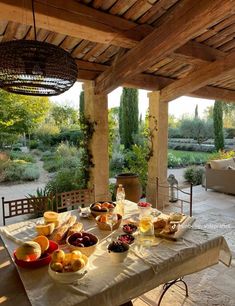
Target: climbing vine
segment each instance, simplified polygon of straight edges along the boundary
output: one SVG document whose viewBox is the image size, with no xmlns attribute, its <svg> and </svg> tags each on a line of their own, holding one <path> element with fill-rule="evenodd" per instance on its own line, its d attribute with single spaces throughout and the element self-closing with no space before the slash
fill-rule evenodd
<svg viewBox="0 0 235 306">
<path fill-rule="evenodd" d="M 145 132 L 145 134 L 148 140 L 148 148 L 146 156 L 146 159 L 148 162 L 153 155 L 154 149 L 153 151 L 154 139 L 154 132 L 158 131 L 157 125 L 157 121 L 156 117 L 152 115 L 148 115 L 148 126 Z M 153 120 L 153 126 L 151 129 L 150 126 L 150 120 Z"/>
<path fill-rule="evenodd" d="M 93 158 L 90 147 L 90 143 L 94 133 L 97 122 L 93 121 L 90 120 L 90 118 L 83 115 L 81 115 L 79 120 L 80 126 L 82 133 L 82 140 L 80 144 L 83 150 L 81 160 L 83 167 L 82 166 L 83 172 L 83 180 L 85 184 L 86 188 L 90 179 L 90 167 L 94 167 Z"/>
</svg>

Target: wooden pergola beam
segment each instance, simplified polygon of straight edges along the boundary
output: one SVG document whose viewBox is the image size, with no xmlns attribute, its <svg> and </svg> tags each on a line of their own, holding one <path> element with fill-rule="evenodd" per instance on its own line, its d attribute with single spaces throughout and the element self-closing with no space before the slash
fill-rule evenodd
<svg viewBox="0 0 235 306">
<path fill-rule="evenodd" d="M 231 90 L 223 88 L 219 88 L 211 86 L 206 86 L 188 95 L 194 97 L 207 99 L 220 100 L 226 102 L 231 102 L 235 103 L 235 90 Z"/>
<path fill-rule="evenodd" d="M 194 92 L 200 88 L 213 82 L 217 80 L 227 74 L 235 72 L 235 52 L 234 52 L 221 59 L 205 65 L 201 68 L 188 74 L 185 78 L 175 81 L 161 90 L 161 100 L 168 102 L 181 96 Z"/>
<path fill-rule="evenodd" d="M 175 79 L 160 76 L 156 76 L 142 73 L 133 77 L 131 80 L 120 85 L 126 87 L 135 88 L 153 91 L 160 90 L 176 81 Z M 194 92 L 189 94 L 190 96 L 207 99 L 219 99 L 225 101 L 231 102 L 235 102 L 235 91 L 223 88 L 218 88 L 211 86 L 206 86 L 199 89 Z M 77 60 L 78 70 L 78 81 L 93 80 L 101 73 L 110 67 L 107 65 L 102 64 L 87 62 L 88 61 Z"/>
<path fill-rule="evenodd" d="M 234 11 L 234 0 L 224 0 L 222 6 L 220 0 L 200 0 L 196 1 L 186 0 L 182 0 L 181 5 L 176 7 L 171 16 L 166 22 L 155 29 L 136 46 L 124 55 L 115 65 L 111 67 L 99 76 L 96 81 L 96 93 L 107 93 L 111 91 L 121 84 L 135 75 L 140 73 L 164 57 L 170 54 L 186 43 L 187 41 L 201 33 L 202 29 L 209 27 L 223 19 Z"/>
<path fill-rule="evenodd" d="M 45 29 L 74 37 L 71 39 L 80 38 L 100 43 L 105 43 L 109 42 L 114 45 L 127 48 L 134 48 L 139 42 L 139 41 L 152 32 L 154 28 L 149 25 L 139 25 L 136 23 L 117 16 L 113 16 L 109 14 L 81 4 L 76 1 L 69 1 L 65 2 L 61 0 L 35 0 L 36 16 L 36 26 Z M 226 54 L 221 51 L 193 41 L 189 41 L 174 52 L 170 57 L 182 60 L 189 63 L 199 65 L 204 61 L 212 61 L 222 57 Z M 23 4 L 21 0 L 0 0 L 0 19 L 4 19 L 26 24 L 32 26 L 31 0 L 25 0 Z M 4 40 L 8 39 L 4 34 Z M 76 15 L 76 20 L 73 19 Z"/>
<path fill-rule="evenodd" d="M 105 13 L 81 4 L 74 0 L 67 1 L 59 0 L 35 0 L 36 26 L 47 30 L 74 37 L 78 37 L 83 39 L 105 44 L 111 44 L 127 48 L 132 48 L 147 34 L 151 31 L 151 27 L 144 25 L 138 25 L 133 22 L 120 17 Z M 33 26 L 31 0 L 0 0 L 0 19 L 12 21 Z"/>
</svg>

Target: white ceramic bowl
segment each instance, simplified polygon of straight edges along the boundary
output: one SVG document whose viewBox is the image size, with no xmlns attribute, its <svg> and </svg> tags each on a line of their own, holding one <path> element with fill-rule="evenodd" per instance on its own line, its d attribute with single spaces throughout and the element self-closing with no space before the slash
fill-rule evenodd
<svg viewBox="0 0 235 306">
<path fill-rule="evenodd" d="M 88 257 L 92 255 L 94 253 L 99 242 L 99 241 L 98 237 L 90 233 L 88 233 L 82 232 L 84 233 L 93 238 L 93 239 L 95 243 L 93 245 L 89 246 L 81 247 L 75 245 L 74 246 L 72 242 L 76 237 L 78 233 L 75 233 L 69 236 L 66 240 L 66 242 L 70 250 L 71 251 L 75 250 L 79 250 L 80 252 Z"/>
<path fill-rule="evenodd" d="M 66 272 L 60 273 L 62 272 L 57 272 L 51 269 L 51 268 L 49 264 L 48 272 L 51 278 L 56 281 L 60 283 L 67 284 L 73 283 L 82 278 L 86 275 L 89 263 L 87 257 L 83 257 L 83 258 L 86 262 L 86 265 L 81 269 L 75 272 Z"/>
<path fill-rule="evenodd" d="M 125 244 L 127 250 L 123 252 L 118 252 L 110 251 L 110 250 L 108 251 L 109 253 L 110 258 L 112 262 L 116 264 L 124 262 L 124 261 L 126 258 L 128 254 L 129 250 L 129 245 Z"/>
</svg>

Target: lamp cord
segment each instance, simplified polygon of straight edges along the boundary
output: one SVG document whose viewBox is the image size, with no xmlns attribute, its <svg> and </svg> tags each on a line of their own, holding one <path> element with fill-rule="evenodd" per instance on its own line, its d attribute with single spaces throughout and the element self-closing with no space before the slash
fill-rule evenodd
<svg viewBox="0 0 235 306">
<path fill-rule="evenodd" d="M 35 40 L 37 40 L 36 29 L 35 13 L 34 4 L 34 0 L 32 0 L 32 8 L 33 20 L 34 32 L 34 36 Z"/>
</svg>

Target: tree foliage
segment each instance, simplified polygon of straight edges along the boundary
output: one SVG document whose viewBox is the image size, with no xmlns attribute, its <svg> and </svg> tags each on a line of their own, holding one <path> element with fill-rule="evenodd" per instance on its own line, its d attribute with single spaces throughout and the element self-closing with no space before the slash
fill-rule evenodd
<svg viewBox="0 0 235 306">
<path fill-rule="evenodd" d="M 81 91 L 79 99 L 79 109 L 80 115 L 84 115 L 85 103 L 84 95 L 84 91 Z"/>
<path fill-rule="evenodd" d="M 30 134 L 44 119 L 50 108 L 51 104 L 48 98 L 42 97 L 32 97 L 26 96 L 7 93 L 7 92 L 0 90 L 0 131 L 8 133 L 21 134 L 25 133 Z"/>
<path fill-rule="evenodd" d="M 138 107 L 138 89 L 123 88 L 121 99 L 119 115 L 120 131 L 120 136 L 122 145 L 123 144 L 126 149 L 130 149 L 131 147 L 134 143 L 134 135 L 138 133 L 138 120 L 139 116 Z"/>
<path fill-rule="evenodd" d="M 65 127 L 79 123 L 78 122 L 78 111 L 71 107 L 67 106 L 62 106 L 54 104 L 51 113 L 51 115 L 55 123 L 58 127 Z"/>
<path fill-rule="evenodd" d="M 223 106 L 221 101 L 215 101 L 214 104 L 213 114 L 214 124 L 214 141 L 215 147 L 217 151 L 225 149 L 224 148 L 224 142 L 223 123 Z"/>
<path fill-rule="evenodd" d="M 200 145 L 207 140 L 213 136 L 213 122 L 210 120 L 206 121 L 202 119 L 198 118 L 196 119 L 186 119 L 182 120 L 180 130 L 182 135 L 187 138 L 192 138 L 196 140 L 199 145 Z"/>
<path fill-rule="evenodd" d="M 110 159 L 112 157 L 113 149 L 113 148 L 115 144 L 119 144 L 119 138 L 118 127 L 119 109 L 118 107 L 114 107 L 114 108 L 109 109 L 108 113 L 108 117 L 109 135 L 109 155 Z"/>
</svg>

